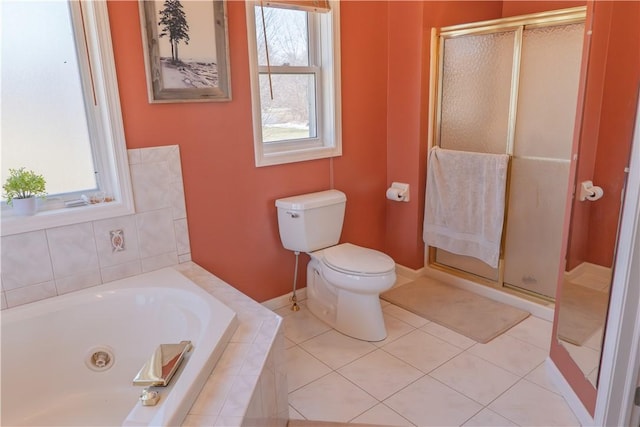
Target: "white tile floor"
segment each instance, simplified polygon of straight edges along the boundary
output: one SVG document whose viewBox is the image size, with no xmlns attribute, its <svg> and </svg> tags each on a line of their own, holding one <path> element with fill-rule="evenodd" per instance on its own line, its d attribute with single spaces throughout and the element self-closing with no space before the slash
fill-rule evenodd
<svg viewBox="0 0 640 427">
<path fill-rule="evenodd" d="M 287 307 L 277 310 L 284 318 L 287 347 L 290 417 L 300 419 L 409 426 L 579 426 L 579 422 L 552 383 L 543 363 L 548 354 L 552 324 L 533 316 L 486 344 L 481 344 L 393 305 L 382 301 L 388 336 L 383 342 L 373 343 L 356 340 L 336 332 L 310 313 L 302 301 L 300 311 L 294 312 Z"/>
</svg>

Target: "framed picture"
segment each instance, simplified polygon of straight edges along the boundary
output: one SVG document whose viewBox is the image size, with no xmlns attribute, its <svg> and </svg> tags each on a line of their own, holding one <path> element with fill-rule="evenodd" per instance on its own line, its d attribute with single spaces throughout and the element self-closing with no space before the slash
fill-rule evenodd
<svg viewBox="0 0 640 427">
<path fill-rule="evenodd" d="M 140 0 L 139 4 L 147 79 L 149 103 L 231 101 L 231 94 L 228 49 L 226 2 L 222 0 Z"/>
</svg>

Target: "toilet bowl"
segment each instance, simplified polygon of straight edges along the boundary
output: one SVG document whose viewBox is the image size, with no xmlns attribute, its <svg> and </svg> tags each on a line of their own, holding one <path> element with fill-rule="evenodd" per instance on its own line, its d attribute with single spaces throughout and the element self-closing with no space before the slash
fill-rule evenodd
<svg viewBox="0 0 640 427">
<path fill-rule="evenodd" d="M 386 338 L 386 331 L 378 294 L 391 288 L 396 280 L 394 259 L 381 252 L 348 243 L 339 243 L 344 217 L 346 201 L 346 195 L 336 189 L 294 196 L 276 200 L 280 238 L 284 247 L 298 254 L 302 252 L 308 253 L 311 258 L 307 268 L 307 305 L 312 313 L 340 332 L 355 338 L 368 341 L 379 341 Z"/>
<path fill-rule="evenodd" d="M 379 294 L 391 288 L 396 281 L 395 264 L 392 258 L 381 252 L 347 243 L 310 253 L 311 260 L 307 268 L 307 306 L 312 313 L 343 334 L 366 341 L 382 341 L 387 335 L 379 299 Z"/>
</svg>

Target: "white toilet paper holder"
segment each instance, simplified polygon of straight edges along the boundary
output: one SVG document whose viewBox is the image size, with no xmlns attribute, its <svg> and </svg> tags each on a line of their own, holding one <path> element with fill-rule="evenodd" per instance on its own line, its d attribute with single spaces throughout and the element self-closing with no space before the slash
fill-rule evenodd
<svg viewBox="0 0 640 427">
<path fill-rule="evenodd" d="M 391 187 L 387 189 L 386 195 L 387 199 L 395 201 L 409 202 L 410 198 L 409 188 L 409 184 L 407 183 L 392 182 Z"/>
<path fill-rule="evenodd" d="M 604 193 L 602 188 L 597 186 L 593 185 L 592 181 L 585 181 L 581 183 L 580 189 L 579 200 L 582 201 L 588 200 L 591 201 L 595 201 L 603 197 Z"/>
</svg>

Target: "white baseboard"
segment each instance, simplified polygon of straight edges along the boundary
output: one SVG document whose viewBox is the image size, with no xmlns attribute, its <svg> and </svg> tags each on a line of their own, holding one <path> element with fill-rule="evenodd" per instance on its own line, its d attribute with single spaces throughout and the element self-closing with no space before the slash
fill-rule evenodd
<svg viewBox="0 0 640 427">
<path fill-rule="evenodd" d="M 291 292 L 269 300 L 262 303 L 263 306 L 273 311 L 285 307 L 289 306 L 292 304 L 290 300 L 292 293 Z M 298 303 L 306 299 L 306 288 L 301 288 L 303 289 L 296 290 L 296 296 Z"/>
<path fill-rule="evenodd" d="M 582 427 L 583 426 L 596 426 L 593 418 L 586 409 L 567 381 L 563 376 L 551 358 L 547 357 L 545 361 L 545 368 L 549 374 L 554 384 L 558 389 L 570 408 L 578 419 Z"/>
</svg>

